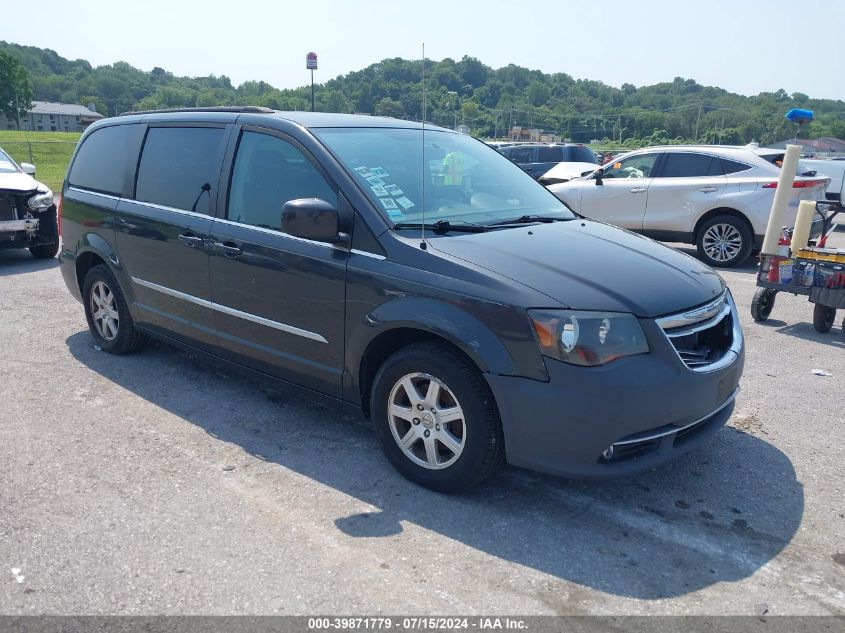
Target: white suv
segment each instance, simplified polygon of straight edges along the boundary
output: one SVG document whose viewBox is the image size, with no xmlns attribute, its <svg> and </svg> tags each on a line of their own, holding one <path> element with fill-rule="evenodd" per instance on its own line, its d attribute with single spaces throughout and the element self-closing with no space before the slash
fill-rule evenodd
<svg viewBox="0 0 845 633">
<path fill-rule="evenodd" d="M 762 243 L 780 170 L 776 162 L 783 159 L 784 151 L 750 147 L 715 146 L 662 146 L 646 148 L 624 154 L 591 175 L 547 187 L 560 199 L 579 214 L 640 233 L 658 240 L 695 244 L 702 260 L 711 266 L 732 267 L 740 264 Z M 829 177 L 798 175 L 795 180 L 786 223 L 792 226 L 800 199 L 824 199 Z"/>
</svg>

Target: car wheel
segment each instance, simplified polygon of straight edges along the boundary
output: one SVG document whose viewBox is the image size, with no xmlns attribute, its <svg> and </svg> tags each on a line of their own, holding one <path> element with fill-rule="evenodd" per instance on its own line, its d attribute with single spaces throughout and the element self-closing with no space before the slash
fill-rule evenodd
<svg viewBox="0 0 845 633">
<path fill-rule="evenodd" d="M 371 410 L 375 427 L 388 460 L 406 478 L 424 487 L 443 492 L 455 492 L 467 489 L 489 477 L 504 462 L 504 445 L 499 415 L 492 393 L 478 370 L 468 360 L 446 345 L 435 343 L 417 343 L 399 350 L 386 360 L 376 375 L 371 394 Z"/>
<path fill-rule="evenodd" d="M 703 224 L 699 230 L 696 241 L 699 257 L 707 264 L 714 267 L 734 267 L 739 265 L 747 259 L 752 249 L 752 235 L 746 224 L 740 219 L 733 216 L 722 215 L 712 218 Z"/>
<path fill-rule="evenodd" d="M 135 328 L 124 297 L 115 277 L 106 265 L 101 264 L 93 267 L 86 275 L 83 286 L 83 301 L 86 317 L 91 333 L 97 344 L 102 350 L 114 354 L 123 354 L 136 351 L 143 345 L 146 337 Z"/>
<path fill-rule="evenodd" d="M 751 307 L 751 315 L 754 321 L 759 322 L 765 321 L 769 318 L 775 303 L 775 299 L 778 291 L 766 288 L 758 288 L 752 300 Z"/>
<path fill-rule="evenodd" d="M 58 241 L 50 243 L 29 247 L 29 250 L 33 257 L 40 259 L 47 259 L 54 258 L 58 252 L 59 248 L 59 243 Z"/>
<path fill-rule="evenodd" d="M 830 331 L 835 320 L 836 314 L 836 309 L 819 304 L 814 304 L 813 321 L 813 325 L 816 331 L 820 333 L 826 333 Z"/>
</svg>

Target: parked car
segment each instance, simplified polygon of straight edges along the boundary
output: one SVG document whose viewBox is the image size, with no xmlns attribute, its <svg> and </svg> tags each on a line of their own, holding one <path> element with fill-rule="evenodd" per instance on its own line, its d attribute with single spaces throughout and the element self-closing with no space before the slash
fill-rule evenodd
<svg viewBox="0 0 845 633">
<path fill-rule="evenodd" d="M 538 182 L 544 185 L 556 184 L 592 174 L 600 166 L 596 164 L 582 162 L 563 162 L 557 164 L 538 178 Z"/>
<path fill-rule="evenodd" d="M 729 419 L 743 367 L 744 347 L 735 305 L 722 279 L 706 266 L 672 249 L 599 222 L 578 219 L 564 204 L 497 152 L 466 135 L 396 119 L 306 112 L 282 113 L 252 107 L 137 113 L 98 121 L 82 135 L 63 186 L 64 232 L 60 269 L 70 293 L 82 302 L 93 341 L 105 352 L 119 355 L 137 350 L 151 336 L 334 399 L 371 417 L 388 460 L 407 478 L 436 490 L 457 491 L 485 479 L 504 461 L 545 472 L 591 478 L 624 475 L 653 467 L 703 443 Z"/>
<path fill-rule="evenodd" d="M 778 154 L 772 150 L 727 146 L 662 146 L 646 148 L 622 155 L 590 176 L 548 186 L 551 191 L 576 212 L 659 240 L 695 244 L 701 259 L 711 266 L 732 267 L 742 264 L 754 250 L 761 247 L 781 169 L 774 164 Z M 789 204 L 788 225 L 794 224 L 799 201 L 803 199 L 823 200 L 829 178 L 797 176 Z"/>
<path fill-rule="evenodd" d="M 589 147 L 579 144 L 545 143 L 525 143 L 500 148 L 497 150 L 535 178 L 539 178 L 560 162 L 587 164 L 597 167 L 598 163 L 595 153 Z M 581 172 L 587 170 L 581 168 Z"/>
<path fill-rule="evenodd" d="M 840 197 L 839 193 L 842 188 L 842 184 L 845 179 L 845 160 L 835 159 L 818 159 L 816 160 L 801 160 L 801 164 L 805 169 L 814 170 L 818 175 L 830 178 L 830 182 L 825 193 L 827 199 L 831 200 L 838 201 Z"/>
<path fill-rule="evenodd" d="M 27 248 L 35 258 L 53 258 L 59 249 L 59 236 L 56 207 L 54 203 L 52 191 L 46 186 L 33 178 L 37 168 L 33 165 L 26 162 L 19 165 L 0 148 L 0 249 L 19 248 Z"/>
</svg>

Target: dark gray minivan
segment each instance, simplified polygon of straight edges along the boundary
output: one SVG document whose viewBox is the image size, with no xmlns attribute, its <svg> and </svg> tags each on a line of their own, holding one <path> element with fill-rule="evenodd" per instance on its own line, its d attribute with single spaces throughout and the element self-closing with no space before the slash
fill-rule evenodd
<svg viewBox="0 0 845 633">
<path fill-rule="evenodd" d="M 133 113 L 92 124 L 80 141 L 63 187 L 61 271 L 71 293 L 82 301 L 93 338 L 104 351 L 120 354 L 137 350 L 148 335 L 238 365 L 354 406 L 372 418 L 388 459 L 405 477 L 433 489 L 453 492 L 483 480 L 503 462 L 565 476 L 596 478 L 623 475 L 655 466 L 700 444 L 722 427 L 731 414 L 744 362 L 743 340 L 733 300 L 720 276 L 697 260 L 633 233 L 579 217 L 507 158 L 467 135 L 393 119 L 238 107 Z"/>
</svg>

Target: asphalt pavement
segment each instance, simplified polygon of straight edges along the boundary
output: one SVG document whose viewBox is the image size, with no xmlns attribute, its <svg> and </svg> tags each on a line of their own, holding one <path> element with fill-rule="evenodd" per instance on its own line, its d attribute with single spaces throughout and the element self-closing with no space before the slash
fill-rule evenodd
<svg viewBox="0 0 845 633">
<path fill-rule="evenodd" d="M 845 614 L 845 431 L 845 341 L 840 310 L 833 331 L 820 335 L 812 328 L 812 307 L 805 298 L 779 294 L 770 322 L 755 324 L 748 313 L 756 282 L 753 265 L 722 273 L 735 295 L 747 341 L 746 369 L 734 416 L 710 444 L 672 463 L 638 476 L 609 482 L 576 482 L 510 468 L 468 495 L 448 496 L 426 491 L 402 479 L 387 462 L 368 423 L 308 398 L 207 363 L 158 343 L 133 356 L 115 357 L 95 349 L 80 305 L 67 292 L 55 261 L 34 261 L 26 251 L 0 254 L 0 614 Z"/>
</svg>

